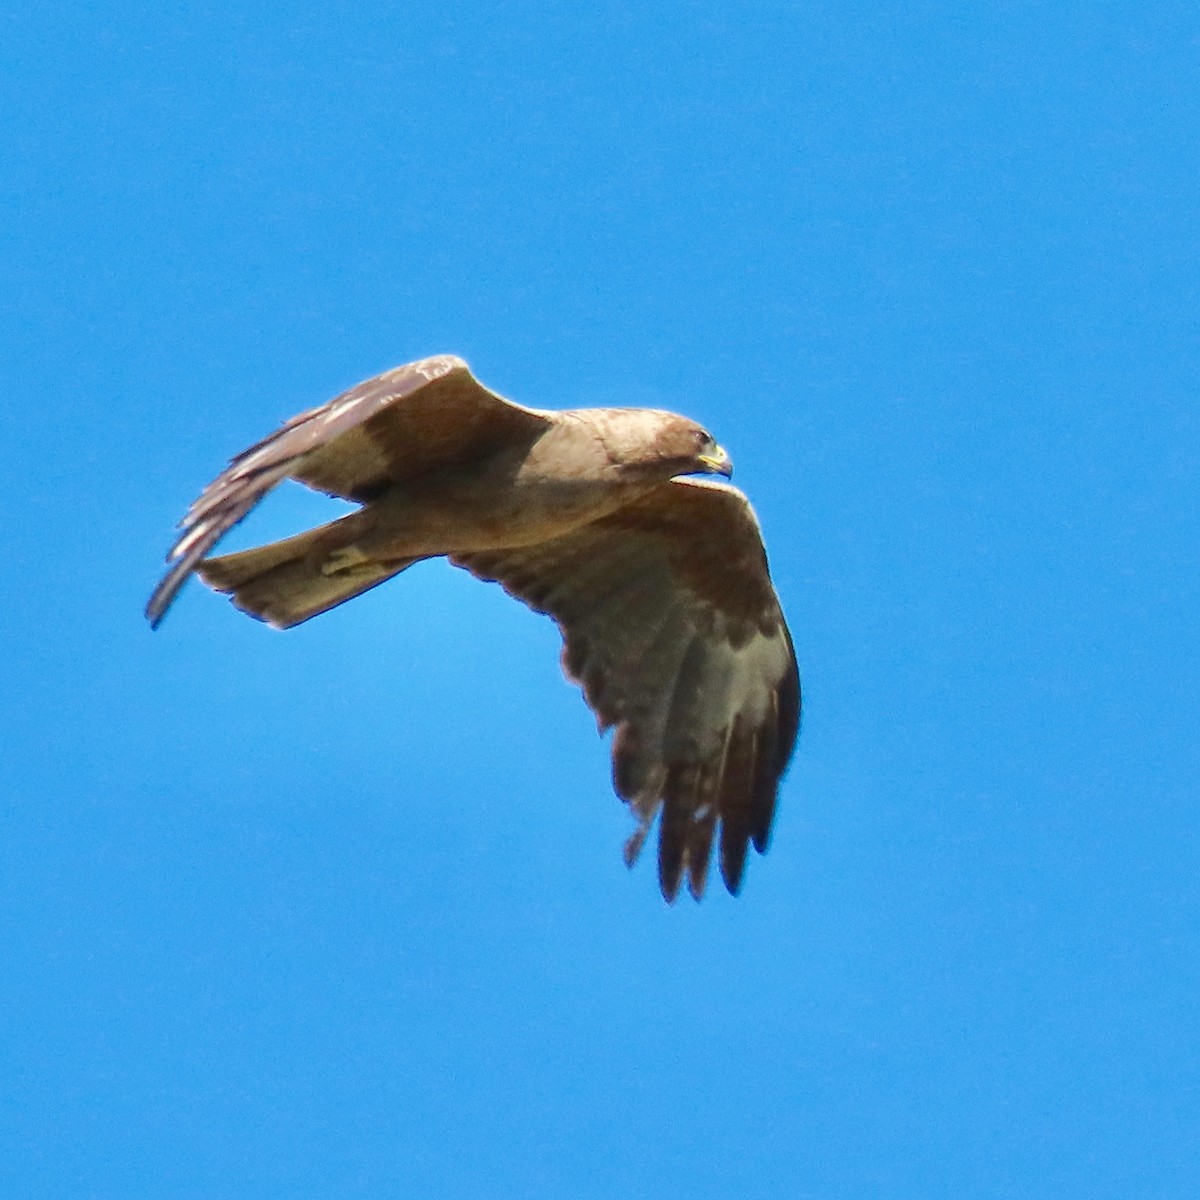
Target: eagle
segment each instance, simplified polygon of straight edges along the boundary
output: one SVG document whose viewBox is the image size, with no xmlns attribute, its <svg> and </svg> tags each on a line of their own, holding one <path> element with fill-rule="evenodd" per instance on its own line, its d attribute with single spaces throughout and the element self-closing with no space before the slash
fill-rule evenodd
<svg viewBox="0 0 1200 1200">
<path fill-rule="evenodd" d="M 461 358 L 444 354 L 396 367 L 292 418 L 274 433 L 236 456 L 189 508 L 145 613 L 155 628 L 192 573 L 250 616 L 286 630 L 373 589 L 422 559 L 443 557 L 556 621 L 563 639 L 562 664 L 566 678 L 579 685 L 602 733 L 612 728 L 612 786 L 638 820 L 624 852 L 632 867 L 657 816 L 659 884 L 666 901 L 674 902 L 684 880 L 697 901 L 704 893 L 715 840 L 724 886 L 739 893 L 749 847 L 766 852 L 780 781 L 794 749 L 800 718 L 800 682 L 792 640 L 770 577 L 759 524 L 743 492 L 705 476 L 731 477 L 732 461 L 702 426 L 675 413 L 631 407 L 541 411 L 514 404 L 481 385 Z M 359 509 L 305 533 L 241 552 L 208 558 L 217 542 L 284 478 L 357 504 Z"/>
</svg>

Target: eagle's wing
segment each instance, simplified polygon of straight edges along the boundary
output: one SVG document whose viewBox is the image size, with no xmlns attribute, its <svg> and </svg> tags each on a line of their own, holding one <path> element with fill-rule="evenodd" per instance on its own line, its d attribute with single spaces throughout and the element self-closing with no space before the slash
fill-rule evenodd
<svg viewBox="0 0 1200 1200">
<path fill-rule="evenodd" d="M 166 560 L 174 564 L 155 590 L 145 611 L 153 626 L 160 621 L 183 583 L 213 546 L 281 480 L 291 478 L 332 495 L 359 502 L 366 502 L 388 486 L 448 465 L 469 465 L 509 443 L 535 438 L 553 416 L 518 406 L 489 391 L 474 378 L 464 360 L 446 355 L 413 362 L 367 380 L 325 404 L 291 418 L 278 431 L 238 455 L 193 503 L 180 525 L 181 532 Z"/>
<path fill-rule="evenodd" d="M 791 756 L 799 724 L 800 686 L 792 642 L 770 579 L 758 523 L 743 493 L 725 485 L 680 479 L 659 486 L 639 501 L 571 533 L 527 548 L 453 555 L 451 561 L 483 579 L 499 581 L 508 593 L 557 620 L 564 638 L 563 671 L 580 684 L 602 730 L 616 726 L 612 750 L 615 791 L 635 810 L 641 824 L 626 848 L 632 863 L 655 814 L 661 806 L 659 873 L 663 894 L 672 901 L 684 876 L 697 899 L 704 890 L 715 826 L 720 823 L 720 869 L 731 894 L 740 888 L 748 843 L 761 853 L 766 849 L 779 780 Z"/>
</svg>

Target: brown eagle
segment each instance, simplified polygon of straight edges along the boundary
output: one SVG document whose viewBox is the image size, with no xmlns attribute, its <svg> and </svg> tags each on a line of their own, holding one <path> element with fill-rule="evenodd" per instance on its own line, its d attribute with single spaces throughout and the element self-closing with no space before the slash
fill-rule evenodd
<svg viewBox="0 0 1200 1200">
<path fill-rule="evenodd" d="M 704 891 L 714 835 L 719 837 L 721 875 L 731 894 L 740 889 L 748 845 L 765 852 L 780 779 L 794 749 L 800 714 L 800 686 L 792 642 L 769 573 L 758 523 L 744 494 L 729 485 L 685 476 L 731 474 L 731 460 L 700 425 L 673 413 L 640 409 L 533 410 L 513 404 L 482 386 L 458 357 L 438 356 L 401 366 L 360 384 L 319 408 L 302 413 L 232 460 L 191 506 L 145 614 L 156 627 L 192 572 L 247 613 L 280 629 L 297 625 L 375 587 L 422 559 L 441 556 L 556 620 L 564 640 L 563 671 L 580 686 L 602 732 L 613 726 L 613 786 L 639 820 L 624 853 L 632 865 L 660 809 L 659 876 L 662 894 L 672 902 L 684 878 L 697 900 Z M 223 557 L 205 556 L 278 482 L 287 478 L 361 505 L 358 510 L 298 536 Z"/>
</svg>

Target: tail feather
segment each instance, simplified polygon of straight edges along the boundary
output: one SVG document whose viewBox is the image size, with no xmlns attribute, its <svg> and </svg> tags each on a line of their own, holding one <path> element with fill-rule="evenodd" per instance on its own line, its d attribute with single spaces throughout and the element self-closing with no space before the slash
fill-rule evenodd
<svg viewBox="0 0 1200 1200">
<path fill-rule="evenodd" d="M 204 582 L 215 590 L 227 594 L 237 608 L 282 630 L 300 624 L 372 589 L 413 564 L 418 558 L 376 560 L 360 551 L 335 522 L 303 534 L 258 548 L 204 560 L 196 571 Z"/>
</svg>

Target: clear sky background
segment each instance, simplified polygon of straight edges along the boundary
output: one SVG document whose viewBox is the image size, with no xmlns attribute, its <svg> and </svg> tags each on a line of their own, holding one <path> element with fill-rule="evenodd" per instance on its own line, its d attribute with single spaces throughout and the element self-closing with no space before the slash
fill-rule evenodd
<svg viewBox="0 0 1200 1200">
<path fill-rule="evenodd" d="M 0 360 L 3 364 L 0 855 L 0 1194 L 16 1197 L 438 1197 L 1185 1198 L 1200 1176 L 1197 457 L 1200 17 L 1188 3 L 729 3 L 132 5 L 11 8 L 0 21 Z M 646 404 L 684 410 L 715 430 L 758 510 L 802 665 L 806 718 L 768 856 L 750 862 L 743 897 L 663 905 L 649 861 L 627 874 L 619 850 L 630 827 L 586 707 L 559 674 L 554 626 L 462 573 L 435 562 L 298 631 L 277 635 L 193 584 L 156 635 L 140 616 L 177 516 L 228 457 L 290 415 L 383 368 L 440 351 L 464 354 L 485 382 L 527 405 Z M 327 501 L 293 490 L 277 495 L 228 545 L 251 545 L 331 515 Z"/>
</svg>

